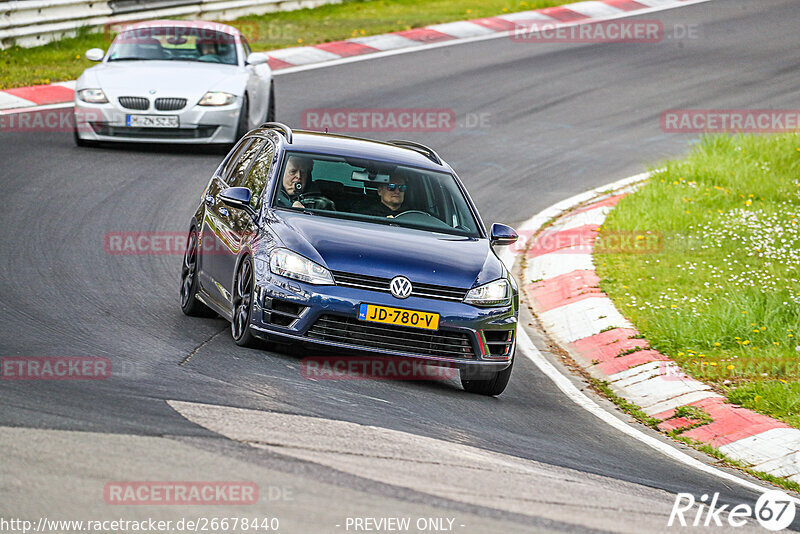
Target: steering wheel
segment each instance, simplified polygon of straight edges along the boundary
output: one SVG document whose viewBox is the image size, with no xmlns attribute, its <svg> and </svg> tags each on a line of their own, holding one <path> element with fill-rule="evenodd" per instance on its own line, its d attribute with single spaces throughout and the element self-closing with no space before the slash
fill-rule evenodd
<svg viewBox="0 0 800 534">
<path fill-rule="evenodd" d="M 312 192 L 299 195 L 298 199 L 305 207 L 312 209 L 322 209 L 336 211 L 335 204 L 334 202 L 318 192 Z"/>
<path fill-rule="evenodd" d="M 402 217 L 401 216 L 409 214 L 420 214 L 425 215 L 429 217 L 433 217 L 431 214 L 424 211 L 418 210 L 408 210 L 395 215 L 394 218 Z"/>
</svg>

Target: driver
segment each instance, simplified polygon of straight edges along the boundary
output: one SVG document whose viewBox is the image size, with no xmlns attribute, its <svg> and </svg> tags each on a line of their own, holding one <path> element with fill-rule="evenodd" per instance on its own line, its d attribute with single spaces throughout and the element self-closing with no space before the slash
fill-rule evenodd
<svg viewBox="0 0 800 534">
<path fill-rule="evenodd" d="M 405 177 L 398 173 L 396 173 L 391 176 L 389 183 L 382 183 L 377 186 L 377 193 L 379 201 L 366 208 L 364 212 L 367 215 L 386 217 L 392 218 L 410 209 L 404 205 L 407 182 Z"/>
<path fill-rule="evenodd" d="M 333 202 L 320 194 L 311 180 L 311 175 L 314 163 L 313 159 L 300 156 L 290 156 L 287 161 L 281 183 L 281 187 L 278 193 L 276 204 L 281 207 L 291 207 L 303 209 L 310 208 L 335 210 Z"/>
</svg>

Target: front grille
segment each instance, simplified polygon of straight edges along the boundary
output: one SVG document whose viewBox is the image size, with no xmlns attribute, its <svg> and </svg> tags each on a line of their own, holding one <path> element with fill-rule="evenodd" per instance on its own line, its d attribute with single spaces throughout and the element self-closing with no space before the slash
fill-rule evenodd
<svg viewBox="0 0 800 534">
<path fill-rule="evenodd" d="M 98 135 L 118 137 L 135 138 L 187 139 L 194 139 L 207 138 L 212 136 L 218 127 L 216 126 L 202 126 L 195 128 L 158 128 L 136 127 L 111 126 L 105 123 L 98 123 L 92 122 L 91 126 Z"/>
<path fill-rule="evenodd" d="M 157 98 L 155 101 L 155 109 L 162 111 L 174 111 L 182 109 L 186 106 L 187 99 L 183 98 Z"/>
<path fill-rule="evenodd" d="M 390 285 L 391 279 L 336 271 L 333 274 L 335 283 L 340 286 L 390 293 Z M 461 302 L 466 295 L 467 290 L 445 286 L 418 283 L 411 280 L 413 290 L 411 296 Z"/>
<path fill-rule="evenodd" d="M 428 331 L 378 323 L 368 323 L 349 318 L 331 315 L 322 315 L 306 333 L 309 338 L 355 345 L 366 350 L 375 349 L 390 350 L 410 354 L 451 358 L 474 358 L 474 351 L 468 334 L 462 332 L 442 331 Z"/>
<path fill-rule="evenodd" d="M 126 96 L 118 98 L 120 105 L 128 109 L 139 110 L 147 110 L 149 107 L 149 99 L 142 97 L 135 97 Z"/>
</svg>

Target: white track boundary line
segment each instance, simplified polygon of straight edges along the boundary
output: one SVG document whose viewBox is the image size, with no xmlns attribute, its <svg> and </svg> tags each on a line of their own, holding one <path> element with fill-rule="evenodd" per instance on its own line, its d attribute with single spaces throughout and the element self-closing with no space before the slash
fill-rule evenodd
<svg viewBox="0 0 800 534">
<path fill-rule="evenodd" d="M 320 63 L 283 68 L 272 72 L 273 76 L 277 76 L 345 64 L 416 52 L 438 48 L 509 37 L 514 31 L 504 31 L 496 33 L 415 46 L 390 50 L 343 58 Z M 556 26 L 561 27 L 572 26 L 640 16 L 656 12 L 668 10 L 701 3 L 709 2 L 712 0 L 686 0 L 679 3 L 657 6 L 630 12 L 622 12 L 617 15 L 580 20 L 572 22 L 558 22 Z M 563 7 L 569 8 L 569 4 L 564 4 Z"/>
<path fill-rule="evenodd" d="M 546 359 L 534 344 L 523 326 L 518 329 L 518 343 L 524 355 L 536 365 L 539 370 L 552 381 L 561 392 L 579 406 L 612 427 L 668 457 L 697 470 L 761 493 L 775 489 L 757 484 L 716 468 L 688 455 L 670 444 L 661 441 L 645 433 L 620 419 L 614 414 L 603 408 L 591 399 L 573 384 L 569 378 Z M 524 222 L 519 228 L 519 232 L 535 232 L 546 222 L 555 216 L 593 198 L 606 191 L 620 189 L 648 178 L 651 173 L 645 172 L 594 189 L 574 196 L 545 209 Z M 498 256 L 509 269 L 513 268 L 516 257 L 507 246 Z M 800 500 L 786 493 L 796 504 L 800 504 Z"/>
</svg>

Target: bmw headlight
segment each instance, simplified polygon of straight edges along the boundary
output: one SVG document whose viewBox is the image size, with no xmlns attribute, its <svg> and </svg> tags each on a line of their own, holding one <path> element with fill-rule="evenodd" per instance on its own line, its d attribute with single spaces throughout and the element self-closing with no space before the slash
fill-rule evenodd
<svg viewBox="0 0 800 534">
<path fill-rule="evenodd" d="M 333 284 L 334 280 L 329 270 L 314 262 L 298 254 L 286 249 L 276 249 L 271 253 L 270 260 L 270 269 L 272 273 L 317 285 Z"/>
<path fill-rule="evenodd" d="M 467 294 L 464 300 L 465 303 L 477 306 L 503 306 L 511 304 L 511 294 L 509 285 L 507 279 L 499 279 L 472 289 Z"/>
<path fill-rule="evenodd" d="M 85 102 L 90 103 L 107 103 L 108 101 L 104 93 L 101 89 L 83 89 L 78 91 L 78 95 L 79 99 Z"/>
<path fill-rule="evenodd" d="M 222 106 L 227 105 L 233 102 L 235 98 L 235 95 L 223 92 L 207 92 L 201 99 L 198 104 L 201 106 Z"/>
</svg>

